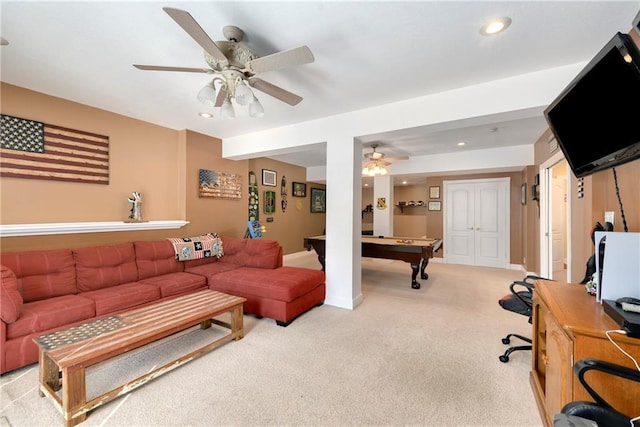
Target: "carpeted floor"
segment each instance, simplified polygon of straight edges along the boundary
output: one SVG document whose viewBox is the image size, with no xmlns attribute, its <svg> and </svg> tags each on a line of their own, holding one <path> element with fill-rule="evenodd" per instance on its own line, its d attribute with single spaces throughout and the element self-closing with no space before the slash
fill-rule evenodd
<svg viewBox="0 0 640 427">
<path fill-rule="evenodd" d="M 225 345 L 91 412 L 82 426 L 506 426 L 542 426 L 530 386 L 531 352 L 515 352 L 506 365 L 497 359 L 506 347 L 500 340 L 508 331 L 530 336 L 531 326 L 524 317 L 502 310 L 496 301 L 506 293 L 510 282 L 523 276 L 520 271 L 431 263 L 428 268 L 430 279 L 421 281 L 421 290 L 410 289 L 410 266 L 403 262 L 364 258 L 363 263 L 363 303 L 352 311 L 325 305 L 312 309 L 285 328 L 277 326 L 273 320 L 245 315 L 245 338 Z M 100 365 L 91 370 L 87 383 L 89 397 L 106 391 L 184 353 L 220 331 L 213 328 L 205 331 L 196 329 Z M 37 364 L 1 376 L 0 426 L 64 426 L 63 418 L 49 399 L 39 397 L 37 389 Z M 285 264 L 318 268 L 319 264 L 311 252 L 286 258 Z"/>
</svg>

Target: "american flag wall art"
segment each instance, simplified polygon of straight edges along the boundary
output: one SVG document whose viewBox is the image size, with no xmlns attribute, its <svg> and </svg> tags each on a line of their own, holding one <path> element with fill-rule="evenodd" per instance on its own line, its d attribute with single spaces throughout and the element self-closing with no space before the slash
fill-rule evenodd
<svg viewBox="0 0 640 427">
<path fill-rule="evenodd" d="M 92 133 L 75 130 L 6 115 L 0 115 L 0 177 L 9 177 L 99 184 L 109 184 L 109 137 Z"/>
</svg>

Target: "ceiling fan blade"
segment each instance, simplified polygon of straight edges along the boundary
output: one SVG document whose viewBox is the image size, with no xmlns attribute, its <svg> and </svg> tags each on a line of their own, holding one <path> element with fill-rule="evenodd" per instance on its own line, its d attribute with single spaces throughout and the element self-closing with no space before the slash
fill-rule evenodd
<svg viewBox="0 0 640 427">
<path fill-rule="evenodd" d="M 263 80 L 255 77 L 248 80 L 249 84 L 253 87 L 263 92 L 288 104 L 294 106 L 301 102 L 303 98 L 297 95 Z"/>
<path fill-rule="evenodd" d="M 405 156 L 407 155 L 403 156 L 395 156 L 385 157 L 384 159 L 389 161 L 393 161 L 408 160 L 409 158 L 409 156 Z"/>
<path fill-rule="evenodd" d="M 224 54 L 215 43 L 200 26 L 197 22 L 188 12 L 178 9 L 168 7 L 164 7 L 163 10 L 177 23 L 208 53 L 220 63 L 224 65 L 228 65 L 228 60 Z"/>
<path fill-rule="evenodd" d="M 145 65 L 133 64 L 134 67 L 141 70 L 162 71 L 171 71 L 186 72 L 207 73 L 212 74 L 210 73 L 215 73 L 213 70 L 205 68 L 195 68 L 177 67 L 159 66 Z"/>
<path fill-rule="evenodd" d="M 372 152 L 366 153 L 364 155 L 365 159 L 372 160 L 378 160 L 386 156 L 383 153 L 375 151 Z"/>
<path fill-rule="evenodd" d="M 301 47 L 279 52 L 249 61 L 246 65 L 249 70 L 254 74 L 281 69 L 283 68 L 310 63 L 314 61 L 314 57 L 308 46 L 301 46 Z"/>
</svg>

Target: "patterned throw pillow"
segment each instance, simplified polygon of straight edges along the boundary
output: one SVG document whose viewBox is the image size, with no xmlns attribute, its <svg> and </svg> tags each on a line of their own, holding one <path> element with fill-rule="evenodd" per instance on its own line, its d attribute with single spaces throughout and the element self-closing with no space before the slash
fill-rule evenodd
<svg viewBox="0 0 640 427">
<path fill-rule="evenodd" d="M 167 239 L 174 245 L 176 260 L 183 261 L 198 259 L 216 256 L 218 259 L 224 255 L 222 241 L 217 233 L 207 233 L 207 234 L 195 237 L 173 238 Z"/>
<path fill-rule="evenodd" d="M 224 254 L 223 246 L 223 242 L 219 235 L 216 233 L 208 233 L 208 236 L 211 236 L 212 240 L 211 248 L 212 254 L 212 256 L 214 256 L 218 258 L 221 258 Z"/>
</svg>

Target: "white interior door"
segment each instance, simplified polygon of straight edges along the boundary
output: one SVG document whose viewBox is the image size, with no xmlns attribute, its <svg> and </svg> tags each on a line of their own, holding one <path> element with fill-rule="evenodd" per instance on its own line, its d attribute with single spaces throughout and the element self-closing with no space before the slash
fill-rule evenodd
<svg viewBox="0 0 640 427">
<path fill-rule="evenodd" d="M 490 180 L 454 181 L 443 183 L 446 195 L 445 201 L 445 240 L 444 244 L 446 263 L 452 263 L 505 268 L 508 264 L 509 243 L 508 239 L 509 197 L 509 179 L 492 179 Z"/>
<path fill-rule="evenodd" d="M 446 182 L 442 184 L 445 188 L 444 210 L 445 218 L 445 240 L 444 245 L 447 263 L 475 265 L 475 189 L 474 185 L 464 184 L 449 184 Z"/>
<path fill-rule="evenodd" d="M 571 248 L 569 244 L 571 237 L 571 227 L 570 222 L 571 202 L 570 170 L 561 150 L 559 150 L 540 166 L 540 271 L 536 274 L 556 280 L 561 280 L 571 281 L 572 274 L 571 265 Z M 563 269 L 558 269 L 559 258 L 563 259 Z M 564 181 L 564 188 L 561 187 Z"/>
</svg>

